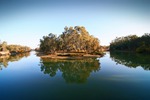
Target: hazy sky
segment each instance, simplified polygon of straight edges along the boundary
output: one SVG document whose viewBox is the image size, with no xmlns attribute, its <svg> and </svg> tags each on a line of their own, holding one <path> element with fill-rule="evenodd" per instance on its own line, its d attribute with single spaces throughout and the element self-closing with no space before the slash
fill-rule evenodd
<svg viewBox="0 0 150 100">
<path fill-rule="evenodd" d="M 82 26 L 86 27 L 87 31 L 92 35 L 99 38 L 101 45 L 108 45 L 115 37 L 124 36 L 128 35 L 133 34 L 140 36 L 145 33 L 150 33 L 150 2 L 147 0 L 0 0 L 0 41 L 6 41 L 10 44 L 18 44 L 25 45 L 29 46 L 33 48 L 37 47 L 39 43 L 39 39 L 43 36 L 52 33 L 59 35 L 64 31 L 64 26 Z"/>
</svg>

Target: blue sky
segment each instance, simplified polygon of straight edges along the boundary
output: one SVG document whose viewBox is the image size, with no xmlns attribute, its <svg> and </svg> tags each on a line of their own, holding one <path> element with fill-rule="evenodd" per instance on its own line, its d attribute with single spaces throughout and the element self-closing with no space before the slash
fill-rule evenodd
<svg viewBox="0 0 150 100">
<path fill-rule="evenodd" d="M 124 36 L 132 34 L 135 34 L 139 36 L 143 35 L 145 33 L 150 33 L 150 2 L 142 0 L 0 0 L 0 41 L 6 41 L 10 44 L 17 44 L 31 46 L 29 47 L 33 48 L 37 47 L 39 43 L 39 39 L 40 39 L 45 35 L 52 33 L 59 35 L 63 32 L 65 26 L 85 26 L 88 32 L 92 35 L 99 38 L 101 45 L 108 45 L 115 37 Z"/>
</svg>

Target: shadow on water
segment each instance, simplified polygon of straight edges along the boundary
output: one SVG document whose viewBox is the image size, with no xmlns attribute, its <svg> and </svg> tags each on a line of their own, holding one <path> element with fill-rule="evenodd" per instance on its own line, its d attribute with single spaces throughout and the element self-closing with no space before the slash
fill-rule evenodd
<svg viewBox="0 0 150 100">
<path fill-rule="evenodd" d="M 27 53 L 23 53 L 12 56 L 6 55 L 8 56 L 0 56 L 0 69 L 1 71 L 4 67 L 7 68 L 9 62 L 19 61 L 20 60 L 24 57 L 26 57 L 30 56 L 30 53 L 28 51 Z"/>
<path fill-rule="evenodd" d="M 146 54 L 139 54 L 131 52 L 110 52 L 110 58 L 114 61 L 118 63 L 116 64 L 121 64 L 131 68 L 135 68 L 139 66 L 140 66 L 145 70 L 150 70 L 150 55 Z"/>
<path fill-rule="evenodd" d="M 41 59 L 41 63 L 40 64 L 41 68 L 41 72 L 42 70 L 44 74 L 48 74 L 52 77 L 54 77 L 58 71 L 62 72 L 62 76 L 68 84 L 69 83 L 84 83 L 88 80 L 87 79 L 90 75 L 90 73 L 99 71 L 100 69 L 100 64 L 98 59 L 88 58 L 90 59 L 74 60 L 63 60 L 45 59 Z"/>
</svg>

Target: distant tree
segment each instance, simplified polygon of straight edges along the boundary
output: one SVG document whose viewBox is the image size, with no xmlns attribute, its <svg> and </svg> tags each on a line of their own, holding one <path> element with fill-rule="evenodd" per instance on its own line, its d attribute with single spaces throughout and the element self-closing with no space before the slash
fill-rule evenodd
<svg viewBox="0 0 150 100">
<path fill-rule="evenodd" d="M 146 52 L 150 52 L 150 43 L 149 45 L 150 41 L 150 34 L 148 33 L 144 34 L 143 36 L 139 37 L 135 35 L 131 35 L 123 37 L 119 37 L 113 40 L 110 44 L 110 48 L 111 52 L 113 50 L 121 50 L 132 51 L 141 52 L 139 53 Z"/>
<path fill-rule="evenodd" d="M 29 52 L 31 50 L 30 47 L 18 45 L 7 45 L 7 42 L 4 41 L 3 43 L 0 43 L 0 51 L 5 51 L 6 53 L 6 50 L 9 54 L 13 52 L 16 53 L 20 53 Z"/>
<path fill-rule="evenodd" d="M 31 50 L 30 47 L 18 45 L 7 45 L 7 49 L 12 53 L 20 53 L 29 52 Z"/>
<path fill-rule="evenodd" d="M 98 39 L 91 35 L 86 31 L 85 27 L 76 26 L 73 28 L 74 27 L 69 27 L 68 29 L 67 25 L 64 29 L 64 32 L 57 37 L 56 35 L 52 34 L 52 33 L 47 36 L 44 36 L 43 39 L 40 39 L 40 50 L 44 52 L 50 52 L 52 53 L 60 51 L 67 52 L 83 52 L 92 53 L 99 52 L 100 48 L 100 43 Z"/>
<path fill-rule="evenodd" d="M 4 41 L 1 45 L 1 51 L 7 51 L 7 47 L 6 49 L 7 45 L 7 42 Z"/>
</svg>

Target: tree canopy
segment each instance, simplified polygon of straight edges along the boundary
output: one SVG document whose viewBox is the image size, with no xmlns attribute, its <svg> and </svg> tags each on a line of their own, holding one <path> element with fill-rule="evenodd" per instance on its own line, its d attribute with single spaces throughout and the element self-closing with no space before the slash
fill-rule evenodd
<svg viewBox="0 0 150 100">
<path fill-rule="evenodd" d="M 150 35 L 149 33 L 145 33 L 143 36 L 139 37 L 135 35 L 131 35 L 123 37 L 119 37 L 113 40 L 110 44 L 110 49 L 111 51 L 116 50 L 122 50 L 131 51 L 135 51 L 141 53 L 145 52 L 150 53 Z"/>
<path fill-rule="evenodd" d="M 3 43 L 0 43 L 0 51 L 7 51 L 7 42 L 4 41 Z"/>
<path fill-rule="evenodd" d="M 66 27 L 64 28 L 64 32 L 58 36 L 55 36 L 57 35 L 51 33 L 47 36 L 43 36 L 43 39 L 40 39 L 40 50 L 43 52 L 48 52 L 52 53 L 59 52 L 81 52 L 92 53 L 99 52 L 100 50 L 100 43 L 98 39 L 98 38 L 95 37 L 89 34 L 89 32 L 84 28 L 86 27 L 80 26 L 82 27 L 78 26 L 73 27 L 75 28 L 71 27 Z"/>
<path fill-rule="evenodd" d="M 10 53 L 14 53 L 12 52 L 17 53 L 22 53 L 27 52 L 31 50 L 30 47 L 18 45 L 15 45 L 11 44 L 13 45 L 8 45 L 7 42 L 6 43 L 5 41 L 1 43 L 0 46 L 0 51 L 9 51 Z"/>
<path fill-rule="evenodd" d="M 7 49 L 11 52 L 18 53 L 22 53 L 27 52 L 31 50 L 30 47 L 18 45 L 7 45 Z"/>
</svg>

